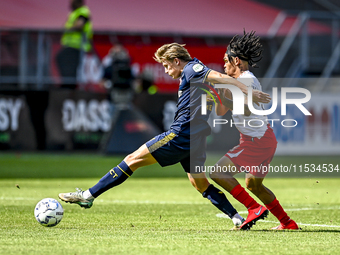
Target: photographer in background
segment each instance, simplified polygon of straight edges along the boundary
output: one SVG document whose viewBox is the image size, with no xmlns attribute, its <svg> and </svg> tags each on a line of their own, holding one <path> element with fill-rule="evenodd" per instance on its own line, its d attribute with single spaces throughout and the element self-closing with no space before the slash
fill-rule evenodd
<svg viewBox="0 0 340 255">
<path fill-rule="evenodd" d="M 122 45 L 118 44 L 111 48 L 108 54 L 104 58 L 102 62 L 104 69 L 102 84 L 106 89 L 110 90 L 111 98 L 114 104 L 126 104 L 131 102 L 133 96 L 132 83 L 134 78 L 132 74 L 130 59 L 130 56 L 127 50 L 126 50 Z"/>
</svg>

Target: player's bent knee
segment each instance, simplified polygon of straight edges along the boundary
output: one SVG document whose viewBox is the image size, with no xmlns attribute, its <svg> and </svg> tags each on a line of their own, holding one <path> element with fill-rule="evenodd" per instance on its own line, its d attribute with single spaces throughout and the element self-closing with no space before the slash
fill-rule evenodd
<svg viewBox="0 0 340 255">
<path fill-rule="evenodd" d="M 150 153 L 146 145 L 144 145 L 139 148 L 139 149 L 128 155 L 124 158 L 125 163 L 129 166 L 132 171 L 133 171 L 140 167 L 149 165 L 153 164 L 157 162 L 153 156 Z"/>
<path fill-rule="evenodd" d="M 136 160 L 136 158 L 134 154 L 135 153 L 132 153 L 128 155 L 124 158 L 124 162 L 130 167 L 133 165 Z"/>
<path fill-rule="evenodd" d="M 139 162 L 140 164 L 141 158 L 141 154 L 140 156 L 139 150 L 136 151 L 128 155 L 124 158 L 125 163 L 131 168 L 134 168 Z"/>
</svg>

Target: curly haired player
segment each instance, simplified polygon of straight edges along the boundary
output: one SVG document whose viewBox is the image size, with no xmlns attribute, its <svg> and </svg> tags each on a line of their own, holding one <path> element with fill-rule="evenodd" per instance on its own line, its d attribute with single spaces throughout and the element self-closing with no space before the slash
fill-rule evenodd
<svg viewBox="0 0 340 255">
<path fill-rule="evenodd" d="M 253 115 L 246 106 L 245 115 L 232 115 L 234 122 L 240 133 L 240 144 L 227 152 L 216 164 L 215 169 L 222 167 L 226 167 L 230 170 L 233 165 L 240 171 L 246 171 L 246 187 L 264 203 L 266 208 L 255 201 L 245 190 L 233 176 L 238 172 L 227 172 L 215 171 L 210 173 L 210 177 L 217 183 L 225 189 L 247 208 L 249 213 L 247 219 L 240 227 L 240 229 L 248 229 L 252 227 L 258 219 L 262 219 L 268 215 L 268 209 L 279 220 L 281 224 L 273 229 L 281 230 L 286 229 L 299 229 L 295 221 L 291 220 L 278 201 L 272 191 L 263 185 L 263 181 L 267 173 L 268 166 L 272 159 L 276 150 L 277 142 L 275 135 L 267 120 L 267 116 Z M 261 85 L 253 73 L 249 71 L 249 66 L 255 67 L 257 62 L 261 60 L 262 48 L 260 41 L 260 37 L 255 36 L 255 32 L 246 33 L 244 30 L 244 34 L 241 38 L 237 35 L 232 38 L 224 56 L 224 65 L 225 71 L 228 75 L 257 90 L 262 90 Z M 222 100 L 222 105 L 217 102 L 215 110 L 218 115 L 224 115 L 229 109 L 233 111 L 233 106 L 231 98 L 231 92 L 226 89 L 219 89 Z M 258 110 L 263 110 L 263 103 L 253 103 L 254 108 Z M 248 120 L 252 120 L 250 126 Z"/>
</svg>

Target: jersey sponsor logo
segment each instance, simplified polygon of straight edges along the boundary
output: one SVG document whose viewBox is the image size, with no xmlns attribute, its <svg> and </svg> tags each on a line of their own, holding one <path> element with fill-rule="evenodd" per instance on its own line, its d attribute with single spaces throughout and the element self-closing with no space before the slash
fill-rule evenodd
<svg viewBox="0 0 340 255">
<path fill-rule="evenodd" d="M 183 93 L 182 89 L 181 91 L 180 89 L 178 92 L 178 97 L 181 97 Z"/>
<path fill-rule="evenodd" d="M 193 67 L 193 69 L 195 72 L 199 72 L 203 70 L 204 66 L 203 68 L 203 65 L 199 64 L 195 64 Z"/>
</svg>

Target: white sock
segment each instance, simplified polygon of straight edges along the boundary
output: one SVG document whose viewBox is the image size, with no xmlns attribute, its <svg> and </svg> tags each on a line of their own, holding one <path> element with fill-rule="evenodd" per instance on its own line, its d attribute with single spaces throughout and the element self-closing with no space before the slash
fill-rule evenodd
<svg viewBox="0 0 340 255">
<path fill-rule="evenodd" d="M 82 192 L 84 193 L 82 194 L 85 199 L 89 200 L 90 198 L 90 200 L 94 199 L 94 198 L 90 192 L 91 191 L 87 190 Z"/>
<path fill-rule="evenodd" d="M 233 216 L 232 220 L 235 226 L 239 226 L 243 223 L 244 219 L 244 218 L 237 213 Z"/>
</svg>

